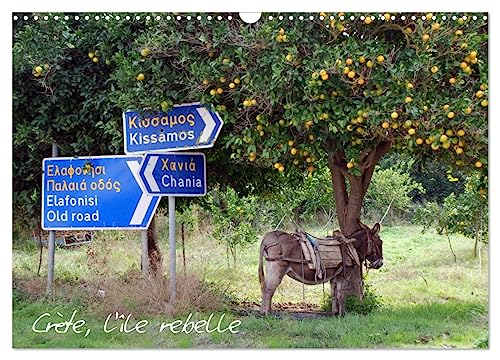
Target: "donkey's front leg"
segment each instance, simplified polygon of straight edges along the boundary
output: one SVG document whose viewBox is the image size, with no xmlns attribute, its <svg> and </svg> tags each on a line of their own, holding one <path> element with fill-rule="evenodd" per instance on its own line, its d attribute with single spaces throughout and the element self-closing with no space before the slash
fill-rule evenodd
<svg viewBox="0 0 500 360">
<path fill-rule="evenodd" d="M 333 277 L 331 281 L 330 280 L 331 292 L 331 312 L 333 316 L 337 316 L 339 312 L 337 301 L 337 283 L 335 279 Z"/>
<path fill-rule="evenodd" d="M 347 288 L 347 282 L 344 278 L 340 277 L 341 278 L 331 279 L 332 297 L 332 314 L 336 316 L 345 316 L 345 304 Z"/>
<path fill-rule="evenodd" d="M 345 314 L 345 305 L 348 283 L 343 277 L 337 280 L 337 294 L 338 312 L 338 316 L 344 316 Z"/>
</svg>

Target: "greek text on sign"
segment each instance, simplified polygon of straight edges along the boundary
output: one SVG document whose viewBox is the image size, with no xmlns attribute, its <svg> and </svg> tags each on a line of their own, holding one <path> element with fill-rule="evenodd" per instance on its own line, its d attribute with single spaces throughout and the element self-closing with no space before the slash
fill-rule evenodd
<svg viewBox="0 0 500 360">
<path fill-rule="evenodd" d="M 217 113 L 197 103 L 190 104 L 174 105 L 173 109 L 167 113 L 155 111 L 140 111 L 128 110 L 123 113 L 124 129 L 124 149 L 126 154 L 135 154 L 156 151 L 179 149 L 187 149 L 208 148 L 213 146 L 222 127 L 223 121 Z"/>
<path fill-rule="evenodd" d="M 206 172 L 205 155 L 202 153 L 149 153 L 144 157 L 139 174 L 140 177 L 143 182 L 145 190 L 150 194 L 159 195 L 190 196 L 202 196 L 206 194 Z"/>
<path fill-rule="evenodd" d="M 138 156 L 101 156 L 99 157 L 62 158 L 48 158 L 43 160 L 42 201 L 42 228 L 46 230 L 91 229 L 147 229 L 158 205 L 160 197 L 152 196 L 143 191 L 138 174 L 142 158 Z"/>
</svg>

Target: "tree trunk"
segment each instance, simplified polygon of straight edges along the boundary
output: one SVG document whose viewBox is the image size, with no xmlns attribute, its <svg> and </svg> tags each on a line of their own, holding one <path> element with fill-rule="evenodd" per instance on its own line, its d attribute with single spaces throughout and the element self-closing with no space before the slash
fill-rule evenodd
<svg viewBox="0 0 500 360">
<path fill-rule="evenodd" d="M 340 229 L 345 236 L 349 236 L 361 228 L 360 221 L 361 211 L 364 197 L 368 189 L 375 167 L 382 157 L 387 153 L 392 143 L 388 141 L 382 141 L 375 145 L 372 149 L 368 149 L 362 152 L 359 158 L 358 167 L 360 171 L 361 175 L 354 175 L 348 171 L 344 149 L 337 144 L 333 140 L 326 144 L 329 154 L 328 163 L 331 174 L 332 185 L 334 192 L 334 196 Z M 349 183 L 349 193 L 347 190 L 346 178 Z"/>
<path fill-rule="evenodd" d="M 149 269 L 149 274 L 155 276 L 161 276 L 163 268 L 162 267 L 162 255 L 159 246 L 156 231 L 156 215 L 154 215 L 150 224 L 147 230 L 148 253 Z"/>
<path fill-rule="evenodd" d="M 361 224 L 360 220 L 363 201 L 369 186 L 376 165 L 387 152 L 390 148 L 391 142 L 384 141 L 380 142 L 372 149 L 368 149 L 362 152 L 359 158 L 358 166 L 361 173 L 360 175 L 354 175 L 348 171 L 344 149 L 332 140 L 327 143 L 327 147 L 329 155 L 328 160 L 337 213 L 340 229 L 344 236 L 348 237 L 361 228 Z M 359 276 L 354 276 L 349 280 L 348 289 L 348 294 L 352 294 L 362 297 L 363 293 L 362 266 L 361 266 Z M 346 178 L 349 183 L 349 192 L 347 188 Z"/>
</svg>

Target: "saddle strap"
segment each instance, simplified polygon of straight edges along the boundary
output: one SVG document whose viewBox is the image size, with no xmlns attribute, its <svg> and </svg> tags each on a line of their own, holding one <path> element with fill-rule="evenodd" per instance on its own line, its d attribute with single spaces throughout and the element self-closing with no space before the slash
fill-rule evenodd
<svg viewBox="0 0 500 360">
<path fill-rule="evenodd" d="M 286 261 L 291 262 L 308 264 L 311 263 L 311 260 L 296 259 L 283 256 L 271 258 L 272 257 L 265 257 L 264 255 L 265 260 L 270 262 L 275 261 Z"/>
</svg>

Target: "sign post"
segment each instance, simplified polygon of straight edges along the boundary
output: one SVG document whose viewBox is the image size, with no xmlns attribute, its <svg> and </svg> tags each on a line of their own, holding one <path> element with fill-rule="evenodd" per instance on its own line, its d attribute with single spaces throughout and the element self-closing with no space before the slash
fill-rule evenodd
<svg viewBox="0 0 500 360">
<path fill-rule="evenodd" d="M 184 153 L 176 152 L 174 153 L 149 153 L 144 156 L 139 172 L 139 177 L 143 183 L 145 191 L 153 195 L 168 195 L 169 233 L 169 247 L 170 301 L 175 301 L 176 295 L 176 245 L 175 196 L 202 196 L 206 194 L 206 170 L 205 157 L 203 153 Z"/>
<path fill-rule="evenodd" d="M 175 196 L 168 196 L 168 203 L 169 225 L 169 254 L 170 286 L 170 301 L 174 302 L 176 298 L 176 241 L 175 237 L 176 227 L 175 200 Z"/>
<path fill-rule="evenodd" d="M 146 192 L 152 195 L 168 196 L 169 230 L 170 297 L 170 302 L 176 301 L 176 251 L 175 228 L 175 196 L 202 196 L 206 194 L 206 173 L 205 156 L 201 153 L 172 152 L 172 151 L 196 149 L 213 147 L 223 125 L 223 121 L 217 113 L 198 103 L 188 104 L 174 105 L 173 109 L 168 112 L 127 110 L 123 113 L 124 135 L 124 148 L 126 154 L 145 154 L 140 168 L 139 175 Z M 147 249 L 147 244 L 143 244 L 143 254 Z M 160 151 L 170 151 L 169 153 Z"/>
<path fill-rule="evenodd" d="M 55 252 L 55 230 L 49 231 L 48 252 L 48 267 L 47 290 L 47 295 L 51 295 L 54 276 Z M 55 158 L 58 156 L 58 148 L 56 143 L 52 143 L 52 157 Z"/>
</svg>

